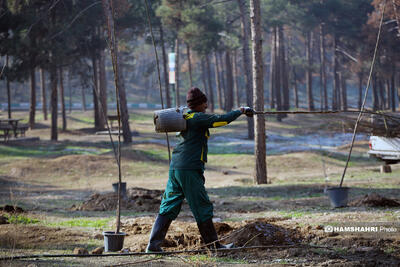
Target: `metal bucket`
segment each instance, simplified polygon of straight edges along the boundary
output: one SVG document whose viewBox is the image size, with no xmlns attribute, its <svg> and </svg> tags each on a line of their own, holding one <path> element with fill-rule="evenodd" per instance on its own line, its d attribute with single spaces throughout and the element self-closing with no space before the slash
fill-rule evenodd
<svg viewBox="0 0 400 267">
<path fill-rule="evenodd" d="M 345 207 L 347 206 L 348 198 L 348 194 L 349 188 L 347 187 L 330 187 L 332 188 L 328 188 L 327 191 L 330 201 L 332 207 L 335 208 Z"/>
<path fill-rule="evenodd" d="M 186 130 L 186 121 L 184 118 L 184 108 L 180 107 L 182 108 L 172 108 L 154 111 L 154 119 L 155 131 L 158 132 L 178 132 Z"/>
</svg>

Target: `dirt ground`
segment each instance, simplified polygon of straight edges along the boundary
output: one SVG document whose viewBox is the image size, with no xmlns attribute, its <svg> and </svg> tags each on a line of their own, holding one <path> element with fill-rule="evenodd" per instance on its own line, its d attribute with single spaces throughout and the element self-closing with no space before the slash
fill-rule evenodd
<svg viewBox="0 0 400 267">
<path fill-rule="evenodd" d="M 336 209 L 331 207 L 324 189 L 338 184 L 349 147 L 346 143 L 331 150 L 316 150 L 268 155 L 267 160 L 269 185 L 254 185 L 252 178 L 254 157 L 247 153 L 211 153 L 205 175 L 207 190 L 214 205 L 214 222 L 222 243 L 233 243 L 242 250 L 204 254 L 188 253 L 166 256 L 141 255 L 126 257 L 84 258 L 44 258 L 33 260 L 0 261 L 0 266 L 119 266 L 133 264 L 144 266 L 228 266 L 232 265 L 271 266 L 277 265 L 304 266 L 400 266 L 400 165 L 392 165 L 392 173 L 379 174 L 380 163 L 365 157 L 369 142 L 357 141 L 344 183 L 351 188 L 348 207 Z M 60 140 L 56 142 L 47 141 L 49 136 L 48 122 L 39 121 L 40 127 L 27 133 L 27 137 L 40 136 L 40 141 L 1 143 L 0 148 L 0 206 L 22 207 L 22 210 L 0 209 L 0 256 L 36 254 L 69 254 L 78 246 L 90 251 L 103 245 L 102 231 L 115 229 L 115 212 L 117 196 L 112 190 L 110 183 L 115 183 L 118 175 L 114 156 L 106 136 L 96 135 L 87 122 L 91 114 L 72 113 L 69 117 L 69 131 L 60 133 Z M 123 252 L 144 252 L 153 222 L 158 210 L 168 173 L 168 153 L 162 136 L 153 132 L 150 110 L 132 113 L 132 128 L 138 132 L 132 144 L 122 146 L 122 175 L 128 189 L 121 203 L 121 228 L 126 234 Z M 327 135 L 349 129 L 349 121 L 332 116 L 320 118 L 311 116 L 289 117 L 280 122 L 267 118 L 267 132 L 289 136 L 308 134 L 317 131 Z M 203 249 L 203 244 L 189 207 L 185 201 L 178 219 L 172 223 L 162 247 L 167 251 Z M 398 227 L 398 232 L 352 233 L 325 230 L 327 226 L 368 225 L 376 223 Z M 230 126 L 212 131 L 212 138 L 222 136 L 245 138 L 246 126 L 244 118 Z"/>
</svg>

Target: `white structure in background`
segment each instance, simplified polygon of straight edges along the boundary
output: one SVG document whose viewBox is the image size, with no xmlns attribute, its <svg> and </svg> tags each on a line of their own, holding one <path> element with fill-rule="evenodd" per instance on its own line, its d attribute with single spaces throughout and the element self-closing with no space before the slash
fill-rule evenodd
<svg viewBox="0 0 400 267">
<path fill-rule="evenodd" d="M 368 154 L 373 157 L 375 157 L 386 162 L 387 163 L 395 163 L 400 161 L 400 138 L 394 138 L 378 136 L 371 136 L 369 142 L 369 149 Z"/>
</svg>

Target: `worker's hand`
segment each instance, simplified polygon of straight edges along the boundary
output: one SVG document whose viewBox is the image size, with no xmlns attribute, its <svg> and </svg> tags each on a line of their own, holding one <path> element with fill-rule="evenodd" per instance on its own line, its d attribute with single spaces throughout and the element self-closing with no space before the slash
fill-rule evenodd
<svg viewBox="0 0 400 267">
<path fill-rule="evenodd" d="M 254 113 L 254 110 L 252 108 L 248 107 L 240 107 L 240 111 L 248 117 L 253 117 Z"/>
</svg>

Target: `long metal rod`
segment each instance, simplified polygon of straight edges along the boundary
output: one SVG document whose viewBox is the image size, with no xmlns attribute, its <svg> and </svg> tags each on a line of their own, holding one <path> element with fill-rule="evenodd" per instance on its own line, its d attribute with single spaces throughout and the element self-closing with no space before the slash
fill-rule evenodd
<svg viewBox="0 0 400 267">
<path fill-rule="evenodd" d="M 364 96 L 361 108 L 355 125 L 350 148 L 346 162 L 342 175 L 339 187 L 342 187 L 347 168 L 348 168 L 348 164 L 350 160 L 355 139 L 357 133 L 358 125 L 362 117 L 370 85 L 374 67 L 379 44 L 384 15 L 385 11 L 386 4 L 386 0 L 385 0 L 383 5 L 379 28 L 377 36 L 375 48 L 372 61 L 371 64 L 367 85 Z"/>
<path fill-rule="evenodd" d="M 361 113 L 377 115 L 382 116 L 396 120 L 400 121 L 400 117 L 397 117 L 382 113 L 367 110 L 363 109 L 365 110 L 350 110 L 344 111 L 340 110 L 324 111 L 262 111 L 264 112 L 258 111 L 254 111 L 254 114 L 275 115 L 273 114 L 328 114 L 349 113 Z"/>
</svg>

